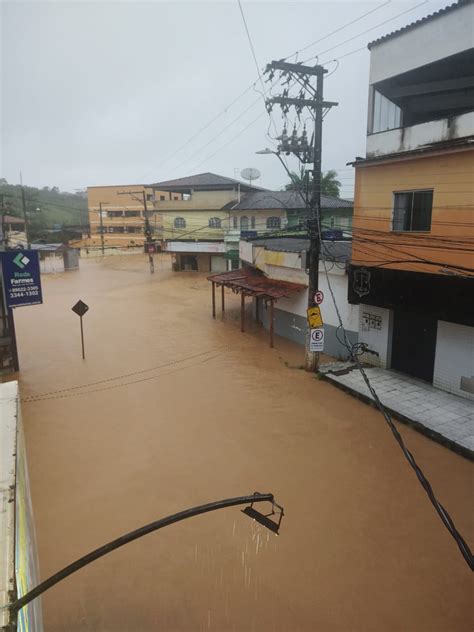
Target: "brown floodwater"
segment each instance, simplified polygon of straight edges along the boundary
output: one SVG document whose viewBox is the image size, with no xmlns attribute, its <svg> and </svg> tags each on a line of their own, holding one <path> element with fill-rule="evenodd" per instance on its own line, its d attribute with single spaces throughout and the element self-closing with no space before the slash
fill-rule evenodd
<svg viewBox="0 0 474 632">
<path fill-rule="evenodd" d="M 286 511 L 278 538 L 234 508 L 200 516 L 151 534 L 108 555 L 55 586 L 43 597 L 45 631 L 310 631 L 469 631 L 473 624 L 471 575 L 455 544 L 440 521 L 377 411 L 300 369 L 303 349 L 277 337 L 275 349 L 269 349 L 267 333 L 258 327 L 239 333 L 239 299 L 228 291 L 226 320 L 211 320 L 209 283 L 198 273 L 171 273 L 167 257 L 157 258 L 156 275 L 149 275 L 145 256 L 82 262 L 80 271 L 44 277 L 44 305 L 16 310 L 23 398 L 40 395 L 44 398 L 22 403 L 42 578 L 46 577 L 92 549 L 128 531 L 187 507 L 256 491 L 273 492 Z M 471 463 L 400 424 L 400 430 L 465 538 L 474 543 Z M 84 318 L 86 361 L 81 358 L 78 318 L 70 309 L 79 298 L 91 306 Z"/>
</svg>

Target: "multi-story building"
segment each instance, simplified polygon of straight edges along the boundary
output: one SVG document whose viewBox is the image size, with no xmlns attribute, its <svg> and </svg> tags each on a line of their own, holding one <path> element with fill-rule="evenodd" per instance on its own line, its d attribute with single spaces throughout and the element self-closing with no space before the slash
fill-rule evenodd
<svg viewBox="0 0 474 632">
<path fill-rule="evenodd" d="M 90 236 L 86 244 L 94 247 L 101 246 L 102 242 L 108 247 L 126 247 L 143 246 L 145 239 L 145 202 L 147 207 L 148 216 L 153 236 L 161 239 L 161 225 L 158 220 L 158 216 L 153 210 L 153 188 L 147 185 L 138 185 L 125 185 L 93 186 L 87 188 L 89 220 L 90 224 Z M 167 193 L 156 192 L 157 196 L 165 195 L 168 200 L 180 200 L 182 196 L 178 193 L 165 192 Z"/>
<path fill-rule="evenodd" d="M 263 191 L 263 189 L 229 178 L 211 173 L 203 173 L 196 175 L 158 183 L 151 185 L 154 192 L 153 208 L 162 226 L 163 249 L 175 255 L 174 267 L 176 270 L 221 271 L 230 267 L 231 256 L 224 240 L 232 223 L 232 207 L 238 204 L 243 195 L 249 192 Z"/>
<path fill-rule="evenodd" d="M 349 301 L 360 304 L 359 342 L 367 343 L 364 361 L 408 374 L 463 397 L 474 399 L 474 250 L 474 64 L 473 31 L 474 5 L 470 0 L 460 1 L 369 44 L 371 54 L 368 127 L 366 157 L 355 161 L 356 172 L 353 229 L 353 249 L 349 288 Z"/>
</svg>

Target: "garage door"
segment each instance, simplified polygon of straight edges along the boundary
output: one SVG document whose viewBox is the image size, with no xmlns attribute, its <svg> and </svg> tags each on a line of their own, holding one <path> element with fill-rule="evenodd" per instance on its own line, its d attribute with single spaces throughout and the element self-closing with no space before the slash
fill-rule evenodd
<svg viewBox="0 0 474 632">
<path fill-rule="evenodd" d="M 223 272 L 227 270 L 227 263 L 224 257 L 225 256 L 211 256 L 211 272 Z"/>
</svg>

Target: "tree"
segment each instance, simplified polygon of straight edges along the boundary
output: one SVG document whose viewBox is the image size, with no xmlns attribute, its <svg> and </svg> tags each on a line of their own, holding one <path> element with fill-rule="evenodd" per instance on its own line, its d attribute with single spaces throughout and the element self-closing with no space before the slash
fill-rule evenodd
<svg viewBox="0 0 474 632">
<path fill-rule="evenodd" d="M 337 172 L 334 170 L 330 170 L 322 174 L 321 183 L 321 193 L 328 196 L 335 197 L 339 197 L 340 193 L 341 182 L 337 178 Z M 291 177 L 292 181 L 285 186 L 285 191 L 294 191 L 298 190 L 303 191 L 312 190 L 312 176 L 302 167 L 299 174 L 295 172 L 291 172 Z"/>
</svg>

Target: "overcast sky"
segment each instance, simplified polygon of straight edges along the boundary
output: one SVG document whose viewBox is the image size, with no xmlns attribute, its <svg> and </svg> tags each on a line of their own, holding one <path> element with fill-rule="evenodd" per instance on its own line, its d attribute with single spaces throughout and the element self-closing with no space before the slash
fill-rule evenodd
<svg viewBox="0 0 474 632">
<path fill-rule="evenodd" d="M 24 183 L 34 186 L 57 186 L 70 192 L 88 185 L 153 182 L 208 171 L 237 178 L 244 167 L 256 167 L 263 173 L 258 183 L 269 188 L 280 188 L 288 179 L 276 157 L 255 155 L 255 151 L 272 145 L 268 136 L 269 120 L 258 92 L 251 88 L 232 104 L 258 77 L 237 1 L 203 2 L 66 2 L 4 2 L 0 3 L 2 48 L 0 176 L 15 184 L 22 170 Z M 343 184 L 342 196 L 352 196 L 352 170 L 345 164 L 365 151 L 369 54 L 366 43 L 447 5 L 439 0 L 408 2 L 382 0 L 378 2 L 242 2 L 260 68 L 273 59 L 283 58 L 319 39 L 325 39 L 300 54 L 299 61 L 316 54 L 333 74 L 326 79 L 325 98 L 340 103 L 328 113 L 324 124 L 323 169 L 337 169 Z M 214 118 L 219 117 L 177 153 L 175 152 Z M 376 7 L 380 8 L 346 28 L 340 28 Z M 274 120 L 279 131 L 282 123 L 280 110 L 275 110 Z M 339 60 L 339 66 L 330 60 L 364 48 Z M 392 18 L 415 6 L 403 16 Z"/>
</svg>

